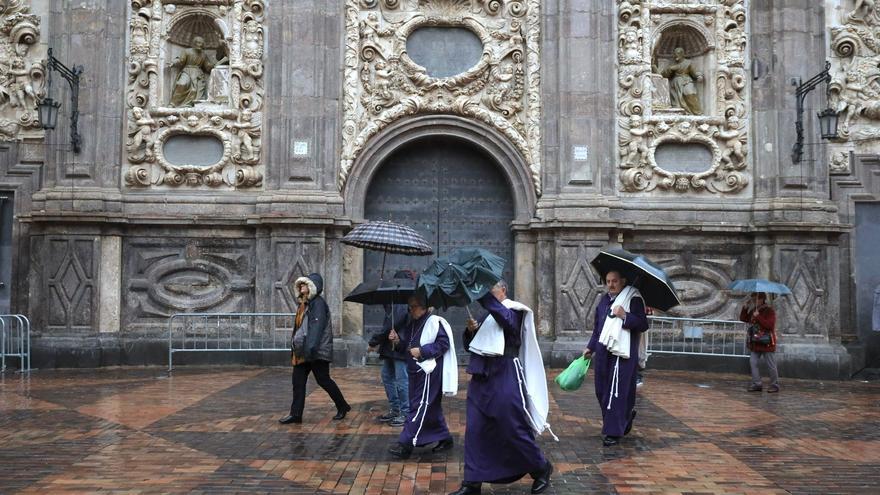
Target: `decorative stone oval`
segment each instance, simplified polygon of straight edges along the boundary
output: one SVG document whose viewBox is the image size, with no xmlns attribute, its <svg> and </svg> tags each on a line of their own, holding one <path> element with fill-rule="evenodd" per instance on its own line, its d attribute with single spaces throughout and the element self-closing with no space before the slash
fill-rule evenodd
<svg viewBox="0 0 880 495">
<path fill-rule="evenodd" d="M 205 167 L 217 164 L 222 160 L 224 152 L 223 142 L 215 136 L 205 135 L 178 134 L 169 137 L 164 142 L 162 150 L 165 160 L 172 165 L 185 166 L 184 165 Z"/>
<path fill-rule="evenodd" d="M 711 169 L 713 165 L 713 152 L 708 146 L 698 143 L 663 143 L 658 145 L 654 153 L 655 162 L 661 169 L 672 172 L 698 173 L 707 171 Z"/>
<path fill-rule="evenodd" d="M 463 73 L 477 64 L 483 54 L 483 43 L 475 33 L 468 29 L 461 27 L 421 27 L 413 31 L 406 40 L 407 55 L 417 64 L 425 68 L 429 76 L 436 78 L 441 78 L 453 76 Z"/>
<path fill-rule="evenodd" d="M 227 271 L 218 265 L 202 260 L 185 261 L 177 260 L 161 266 L 159 270 L 153 274 L 154 283 L 149 291 L 150 297 L 159 304 L 180 310 L 200 310 L 214 307 L 229 298 L 231 276 Z"/>
</svg>

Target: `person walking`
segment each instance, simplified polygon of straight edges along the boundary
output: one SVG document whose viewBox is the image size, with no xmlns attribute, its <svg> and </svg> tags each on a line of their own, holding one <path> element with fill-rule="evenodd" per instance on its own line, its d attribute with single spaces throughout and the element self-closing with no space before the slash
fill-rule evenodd
<svg viewBox="0 0 880 495">
<path fill-rule="evenodd" d="M 533 478 L 531 494 L 543 493 L 550 485 L 553 466 L 545 457 L 535 440 L 536 436 L 550 427 L 546 422 L 549 406 L 547 386 L 542 357 L 538 346 L 532 310 L 525 305 L 507 298 L 507 285 L 502 279 L 478 301 L 489 313 L 480 323 L 469 318 L 464 336 L 464 343 L 471 356 L 467 371 L 471 376 L 467 396 L 463 481 L 461 487 L 450 495 L 475 495 L 481 493 L 482 483 L 514 483 L 528 474 Z"/>
<path fill-rule="evenodd" d="M 329 369 L 333 351 L 333 339 L 330 312 L 327 304 L 321 295 L 323 288 L 323 277 L 317 273 L 313 273 L 306 277 L 300 277 L 294 283 L 294 290 L 299 304 L 296 312 L 292 342 L 292 362 L 293 366 L 292 379 L 293 396 L 289 414 L 278 421 L 283 424 L 301 423 L 304 409 L 307 381 L 309 373 L 313 373 L 318 385 L 326 391 L 335 404 L 337 412 L 333 420 L 342 420 L 351 409 L 337 385 L 330 376 Z"/>
<path fill-rule="evenodd" d="M 778 372 L 775 359 L 775 353 L 777 340 L 776 329 L 776 312 L 767 302 L 766 292 L 755 292 L 750 295 L 749 299 L 745 301 L 741 309 L 739 320 L 750 324 L 747 345 L 750 351 L 751 383 L 747 390 L 751 392 L 759 392 L 763 389 L 761 376 L 759 370 L 759 362 L 763 356 L 769 371 L 770 382 L 767 393 L 776 393 L 780 390 L 778 382 Z"/>
<path fill-rule="evenodd" d="M 605 274 L 607 292 L 600 300 L 596 308 L 593 333 L 583 356 L 592 358 L 595 377 L 595 391 L 603 417 L 603 446 L 617 445 L 622 437 L 630 432 L 636 415 L 635 405 L 637 373 L 639 362 L 640 337 L 648 328 L 648 321 L 645 310 L 645 303 L 637 288 L 627 285 L 627 280 L 618 271 L 610 271 Z"/>
<path fill-rule="evenodd" d="M 417 294 L 408 299 L 409 322 L 395 340 L 397 346 L 403 345 L 411 357 L 406 361 L 409 385 L 409 412 L 397 443 L 388 450 L 394 457 L 405 459 L 410 457 L 414 448 L 437 442 L 432 451 L 437 452 L 453 448 L 453 440 L 444 418 L 442 407 L 442 396 L 457 394 L 458 380 L 457 362 L 451 328 L 444 318 L 431 314 L 424 300 Z"/>
<path fill-rule="evenodd" d="M 411 359 L 407 350 L 395 345 L 400 340 L 397 332 L 406 325 L 408 316 L 407 306 L 403 304 L 392 305 L 388 304 L 384 306 L 385 314 L 382 329 L 371 336 L 368 345 L 370 351 L 378 351 L 382 363 L 381 378 L 389 404 L 388 412 L 377 417 L 378 421 L 383 422 L 395 427 L 403 426 L 409 411 L 408 376 L 407 371 L 407 358 Z"/>
</svg>

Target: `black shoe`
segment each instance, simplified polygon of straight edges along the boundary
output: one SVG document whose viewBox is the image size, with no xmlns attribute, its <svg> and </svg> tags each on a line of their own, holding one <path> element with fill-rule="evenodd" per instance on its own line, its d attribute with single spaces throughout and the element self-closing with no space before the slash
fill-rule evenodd
<svg viewBox="0 0 880 495">
<path fill-rule="evenodd" d="M 454 492 L 453 492 L 448 495 L 481 495 L 481 483 L 463 482 L 460 488 Z"/>
<path fill-rule="evenodd" d="M 550 477 L 553 472 L 553 466 L 548 460 L 546 465 L 543 471 L 539 476 L 534 479 L 531 490 L 531 494 L 539 494 L 544 492 L 550 485 Z"/>
<path fill-rule="evenodd" d="M 331 419 L 336 420 L 341 420 L 345 418 L 347 413 L 352 410 L 350 405 L 346 405 L 344 408 L 338 409 L 337 414 Z"/>
<path fill-rule="evenodd" d="M 621 437 L 609 436 L 611 435 L 607 435 L 603 437 L 603 445 L 606 446 L 613 446 L 619 444 L 620 438 Z"/>
<path fill-rule="evenodd" d="M 449 436 L 449 438 L 439 441 L 437 445 L 432 448 L 432 452 L 435 453 L 450 450 L 453 448 L 453 438 Z"/>
<path fill-rule="evenodd" d="M 407 445 L 398 443 L 389 449 L 389 453 L 393 456 L 402 459 L 407 459 L 411 456 L 413 449 L 412 445 Z"/>
<path fill-rule="evenodd" d="M 296 416 L 288 415 L 278 420 L 278 422 L 282 424 L 286 424 L 297 423 L 297 424 L 302 423 L 302 418 Z"/>
<path fill-rule="evenodd" d="M 632 410 L 630 421 L 628 423 L 625 429 L 624 434 L 625 435 L 629 434 L 633 426 L 634 420 L 637 414 L 637 410 Z"/>
</svg>

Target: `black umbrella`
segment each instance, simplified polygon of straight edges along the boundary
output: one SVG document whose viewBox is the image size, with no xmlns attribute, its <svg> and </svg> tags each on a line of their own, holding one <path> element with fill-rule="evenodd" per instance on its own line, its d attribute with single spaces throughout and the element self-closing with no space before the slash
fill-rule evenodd
<svg viewBox="0 0 880 495">
<path fill-rule="evenodd" d="M 591 263 L 604 279 L 605 275 L 610 271 L 618 271 L 632 285 L 639 289 L 644 299 L 646 305 L 666 312 L 671 308 L 681 304 L 672 281 L 662 268 L 644 257 L 622 249 L 607 249 L 601 250 Z"/>
<path fill-rule="evenodd" d="M 342 243 L 366 249 L 384 252 L 380 279 L 384 272 L 385 257 L 388 253 L 415 256 L 425 256 L 433 254 L 433 249 L 420 234 L 408 226 L 388 221 L 371 221 L 357 226 L 342 238 Z"/>
<path fill-rule="evenodd" d="M 477 248 L 463 248 L 453 251 L 448 257 L 436 259 L 419 277 L 418 290 L 422 291 L 429 306 L 442 307 L 446 309 L 451 306 L 465 306 L 485 295 L 501 279 L 506 260 L 485 249 Z"/>
<path fill-rule="evenodd" d="M 343 299 L 346 301 L 368 305 L 391 304 L 406 304 L 409 297 L 414 294 L 415 288 L 415 283 L 412 279 L 397 278 L 389 280 L 369 281 L 361 283 L 350 293 Z"/>
</svg>

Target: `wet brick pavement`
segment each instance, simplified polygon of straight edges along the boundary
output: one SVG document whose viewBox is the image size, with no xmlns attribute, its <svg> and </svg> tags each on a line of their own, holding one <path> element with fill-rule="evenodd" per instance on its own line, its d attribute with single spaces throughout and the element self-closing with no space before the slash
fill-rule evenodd
<svg viewBox="0 0 880 495">
<path fill-rule="evenodd" d="M 446 493 L 457 488 L 461 480 L 465 393 L 444 400 L 444 409 L 457 444 L 452 451 L 436 454 L 421 448 L 406 462 L 391 460 L 385 450 L 396 440 L 396 430 L 373 420 L 386 409 L 377 367 L 333 370 L 333 374 L 354 409 L 343 422 L 330 420 L 335 411 L 327 395 L 310 380 L 303 425 L 278 425 L 290 402 L 290 371 L 282 368 L 181 368 L 170 377 L 160 369 L 124 369 L 77 371 L 35 371 L 30 377 L 6 374 L 0 380 L 0 493 L 264 493 L 407 494 Z M 579 392 L 561 392 L 551 383 L 551 424 L 561 440 L 557 443 L 546 435 L 539 440 L 556 469 L 550 494 L 615 493 L 675 493 L 698 494 L 737 493 L 880 493 L 880 383 L 784 381 L 782 394 L 746 393 L 747 376 L 658 371 L 648 374 L 638 402 L 639 415 L 632 433 L 618 447 L 601 447 L 599 411 L 589 380 Z M 530 478 L 511 485 L 484 485 L 484 493 L 529 493 Z"/>
</svg>

